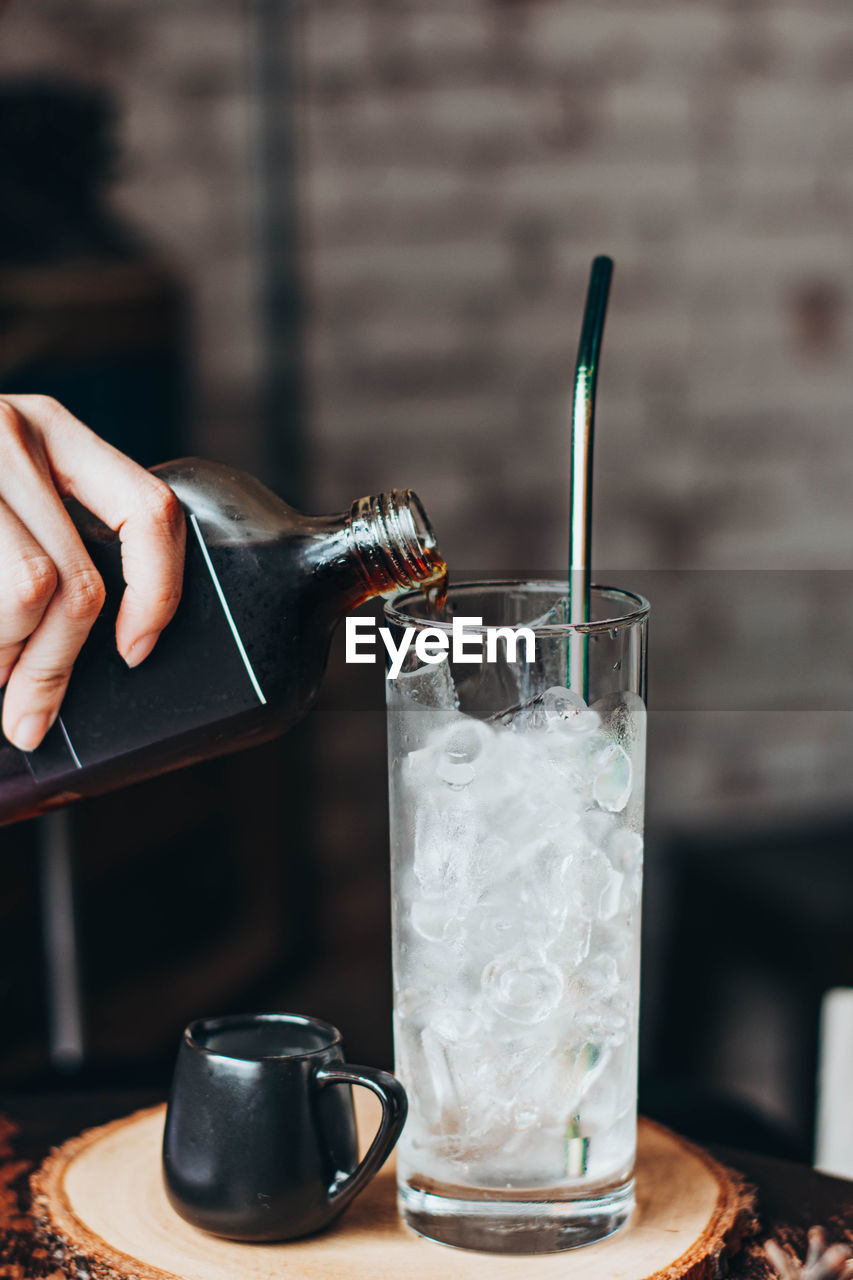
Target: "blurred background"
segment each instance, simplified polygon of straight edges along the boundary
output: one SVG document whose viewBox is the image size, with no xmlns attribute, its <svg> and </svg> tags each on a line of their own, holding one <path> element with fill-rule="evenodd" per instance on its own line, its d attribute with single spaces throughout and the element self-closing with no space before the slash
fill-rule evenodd
<svg viewBox="0 0 853 1280">
<path fill-rule="evenodd" d="M 534 0 L 15 0 L 0 9 L 0 391 L 47 391 L 143 464 L 194 452 L 249 469 L 301 510 L 334 511 L 396 484 L 419 491 L 455 576 L 563 573 L 567 556 L 568 391 L 590 258 L 605 251 L 617 262 L 599 390 L 594 547 L 597 578 L 639 588 L 652 599 L 642 1097 L 646 1109 L 699 1137 L 809 1158 L 820 1001 L 828 987 L 853 985 L 853 658 L 851 652 L 853 324 L 853 26 L 837 1 Z M 391 1065 L 383 673 L 344 665 L 336 649 L 319 708 L 288 738 L 0 833 L 0 1088 L 103 1082 L 166 1086 L 179 1030 L 194 1015 L 252 1007 L 311 1012 L 342 1027 L 353 1059 Z"/>
</svg>

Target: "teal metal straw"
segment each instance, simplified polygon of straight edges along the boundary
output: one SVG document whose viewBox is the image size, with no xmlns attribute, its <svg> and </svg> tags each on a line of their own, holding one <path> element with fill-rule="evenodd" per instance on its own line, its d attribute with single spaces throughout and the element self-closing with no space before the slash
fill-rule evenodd
<svg viewBox="0 0 853 1280">
<path fill-rule="evenodd" d="M 599 256 L 592 261 L 576 365 L 572 414 L 570 500 L 569 571 L 569 623 L 574 624 L 588 623 L 590 614 L 590 590 L 593 452 L 596 390 L 599 358 L 613 267 L 612 258 Z M 586 699 L 588 694 L 588 636 L 572 633 L 569 648 L 569 687 Z"/>
</svg>

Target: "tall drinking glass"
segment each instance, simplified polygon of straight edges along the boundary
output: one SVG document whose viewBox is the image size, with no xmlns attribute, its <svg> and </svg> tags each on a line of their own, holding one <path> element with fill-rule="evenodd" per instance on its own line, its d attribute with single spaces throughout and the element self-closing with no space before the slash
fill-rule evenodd
<svg viewBox="0 0 853 1280">
<path fill-rule="evenodd" d="M 405 1221 L 421 1234 L 451 1245 L 522 1254 L 561 1250 L 603 1238 L 627 1222 L 633 1209 L 645 734 L 646 600 L 622 590 L 593 587 L 589 624 L 569 625 L 564 586 L 551 581 L 457 585 L 438 616 L 431 616 L 422 593 L 410 593 L 385 607 L 395 644 L 412 628 L 403 669 L 387 682 L 392 860 L 395 1066 L 409 1093 L 409 1118 L 398 1149 L 400 1207 Z M 467 624 L 464 651 L 445 651 L 462 619 L 482 619 L 482 625 Z M 535 652 L 522 633 L 515 647 L 491 628 L 529 628 Z M 585 687 L 568 689 L 570 671 Z"/>
</svg>

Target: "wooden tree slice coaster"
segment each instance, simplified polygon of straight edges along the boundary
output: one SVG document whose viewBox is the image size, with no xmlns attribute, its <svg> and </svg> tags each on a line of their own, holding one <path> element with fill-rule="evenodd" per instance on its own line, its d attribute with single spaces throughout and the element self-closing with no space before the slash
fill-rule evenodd
<svg viewBox="0 0 853 1280">
<path fill-rule="evenodd" d="M 651 1121 L 640 1121 L 637 1169 L 637 1210 L 630 1225 L 611 1239 L 570 1253 L 514 1257 L 454 1250 L 422 1239 L 406 1228 L 398 1218 L 393 1157 L 337 1224 L 321 1235 L 284 1244 L 250 1245 L 214 1238 L 186 1224 L 169 1206 L 161 1183 L 160 1156 L 165 1107 L 156 1107 L 86 1132 L 55 1150 L 32 1177 L 34 1227 L 61 1273 L 76 1280 L 344 1280 L 489 1280 L 572 1275 L 573 1280 L 712 1280 L 725 1273 L 725 1260 L 755 1228 L 753 1193 L 740 1176 L 726 1169 L 701 1150 Z M 364 1145 L 378 1126 L 378 1104 L 360 1089 L 356 1092 L 359 1129 Z"/>
</svg>

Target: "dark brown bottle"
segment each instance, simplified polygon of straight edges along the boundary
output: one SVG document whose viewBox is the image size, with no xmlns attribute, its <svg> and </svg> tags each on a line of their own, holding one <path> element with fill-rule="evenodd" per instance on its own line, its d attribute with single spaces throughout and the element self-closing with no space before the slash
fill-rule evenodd
<svg viewBox="0 0 853 1280">
<path fill-rule="evenodd" d="M 80 507 L 71 513 L 107 588 L 106 603 L 76 662 L 57 722 L 37 750 L 23 754 L 0 736 L 0 823 L 6 823 L 212 756 L 260 743 L 284 731 L 305 713 L 316 696 L 325 669 L 332 632 L 343 615 L 371 597 L 443 580 L 447 572 L 419 499 L 409 489 L 356 501 L 349 512 L 327 518 L 298 514 L 248 474 L 200 459 L 185 459 L 154 468 L 181 500 L 187 519 L 187 548 L 182 598 L 176 614 L 148 658 L 137 669 L 129 670 L 115 647 L 115 622 L 123 587 L 118 537 Z"/>
</svg>

